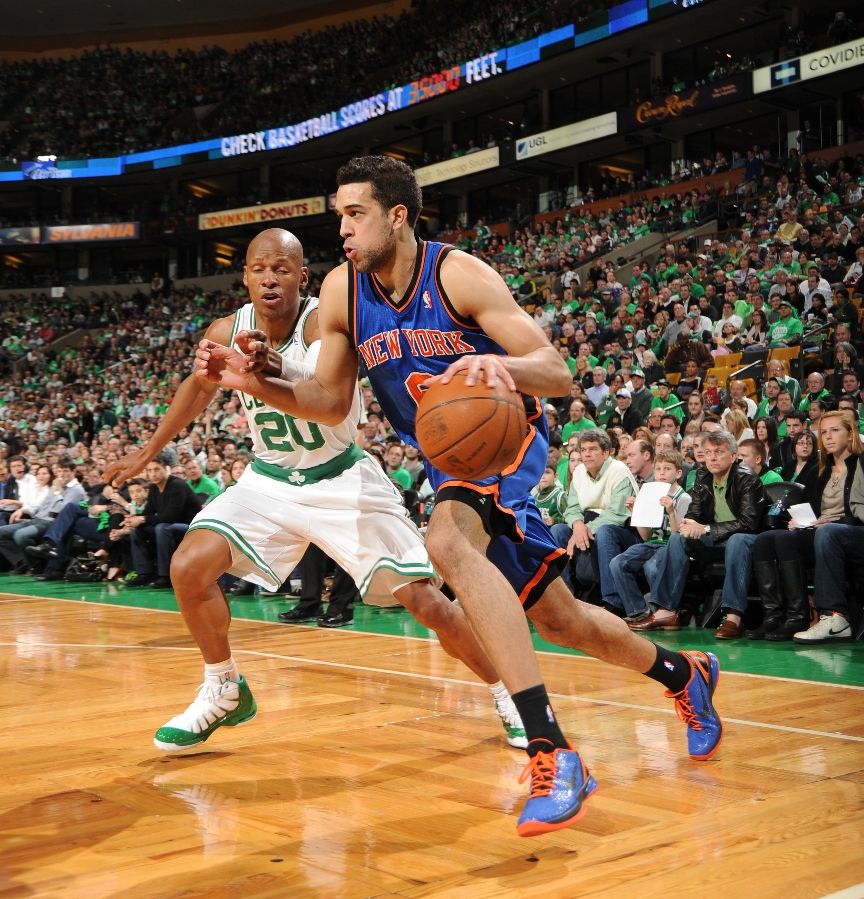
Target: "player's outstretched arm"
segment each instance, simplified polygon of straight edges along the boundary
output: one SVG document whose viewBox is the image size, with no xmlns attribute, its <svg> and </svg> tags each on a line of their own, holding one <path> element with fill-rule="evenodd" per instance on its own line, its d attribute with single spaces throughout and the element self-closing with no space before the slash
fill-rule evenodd
<svg viewBox="0 0 864 899">
<path fill-rule="evenodd" d="M 350 411 L 357 385 L 357 354 L 347 329 L 347 271 L 343 265 L 329 274 L 323 283 L 319 299 L 318 317 L 321 345 L 314 376 L 310 379 L 274 377 L 263 371 L 250 371 L 250 358 L 234 349 L 203 340 L 196 354 L 196 376 L 240 390 L 293 417 L 333 426 L 343 421 Z"/>
<path fill-rule="evenodd" d="M 445 259 L 441 269 L 442 285 L 455 309 L 464 317 L 472 319 L 509 354 L 505 357 L 466 355 L 451 365 L 441 379 L 446 381 L 456 371 L 467 371 L 469 384 L 479 377 L 491 384 L 500 378 L 510 387 L 524 393 L 545 396 L 562 396 L 568 393 L 572 380 L 568 367 L 537 324 L 516 304 L 501 277 L 485 263 L 461 251 L 451 251 Z"/>
<path fill-rule="evenodd" d="M 219 385 L 197 377 L 193 371 L 182 383 L 152 437 L 142 446 L 106 468 L 103 477 L 105 482 L 117 486 L 139 474 L 144 468 L 174 436 L 208 407 Z M 229 341 L 232 329 L 233 315 L 213 322 L 206 332 L 206 339 Z"/>
</svg>

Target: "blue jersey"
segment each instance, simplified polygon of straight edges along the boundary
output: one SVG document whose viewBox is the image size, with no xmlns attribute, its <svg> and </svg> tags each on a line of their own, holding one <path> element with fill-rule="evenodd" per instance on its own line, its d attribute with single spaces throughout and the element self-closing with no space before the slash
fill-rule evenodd
<svg viewBox="0 0 864 899">
<path fill-rule="evenodd" d="M 415 419 L 422 381 L 443 371 L 454 361 L 468 354 L 506 355 L 505 351 L 472 320 L 457 313 L 441 284 L 441 266 L 452 246 L 419 240 L 414 274 L 403 299 L 395 303 L 374 275 L 360 273 L 348 262 L 349 290 L 348 318 L 350 333 L 385 416 L 402 440 L 416 446 Z M 502 474 L 471 483 L 452 478 L 426 461 L 426 471 L 438 501 L 453 500 L 469 504 L 478 512 L 492 540 L 486 553 L 513 586 L 526 609 L 538 600 L 567 559 L 544 524 L 529 492 L 538 483 L 547 461 L 548 425 L 536 397 L 524 396 L 529 426 L 517 465 Z"/>
<path fill-rule="evenodd" d="M 414 275 L 403 299 L 396 304 L 374 274 L 359 273 L 349 261 L 349 328 L 378 400 L 389 423 L 404 441 L 416 446 L 415 419 L 421 384 L 427 377 L 442 373 L 456 359 L 468 354 L 505 355 L 505 351 L 472 320 L 462 317 L 453 307 L 442 287 L 440 273 L 442 263 L 453 247 L 442 243 L 419 240 Z"/>
</svg>

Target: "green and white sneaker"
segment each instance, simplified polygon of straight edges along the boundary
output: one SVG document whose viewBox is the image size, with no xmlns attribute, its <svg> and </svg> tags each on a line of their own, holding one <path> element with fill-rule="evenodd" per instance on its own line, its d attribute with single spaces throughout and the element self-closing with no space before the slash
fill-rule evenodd
<svg viewBox="0 0 864 899">
<path fill-rule="evenodd" d="M 217 728 L 223 725 L 233 727 L 252 721 L 257 712 L 256 702 L 245 680 L 241 675 L 239 682 L 227 681 L 219 685 L 206 682 L 202 684 L 193 703 L 183 712 L 158 729 L 154 737 L 154 745 L 165 752 L 180 753 L 190 751 L 204 743 Z"/>
<path fill-rule="evenodd" d="M 494 699 L 495 708 L 507 735 L 507 741 L 510 746 L 521 749 L 527 749 L 528 742 L 526 733 L 520 716 L 511 698 L 508 696 L 503 700 Z"/>
</svg>

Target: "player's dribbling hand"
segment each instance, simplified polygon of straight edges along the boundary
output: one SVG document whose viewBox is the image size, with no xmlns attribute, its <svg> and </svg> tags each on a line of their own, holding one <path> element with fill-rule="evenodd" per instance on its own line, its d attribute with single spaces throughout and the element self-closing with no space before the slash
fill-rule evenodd
<svg viewBox="0 0 864 899">
<path fill-rule="evenodd" d="M 500 381 L 512 392 L 516 392 L 517 388 L 511 374 L 505 365 L 502 357 L 494 355 L 466 355 L 450 364 L 444 373 L 428 379 L 425 383 L 426 387 L 438 382 L 445 384 L 449 383 L 457 372 L 466 372 L 466 386 L 474 386 L 478 381 L 485 382 L 491 389 Z"/>
</svg>

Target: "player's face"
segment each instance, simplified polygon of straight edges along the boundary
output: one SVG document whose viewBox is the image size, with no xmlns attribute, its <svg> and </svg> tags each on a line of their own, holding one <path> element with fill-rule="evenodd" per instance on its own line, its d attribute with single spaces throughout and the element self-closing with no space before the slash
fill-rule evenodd
<svg viewBox="0 0 864 899">
<path fill-rule="evenodd" d="M 307 283 L 308 273 L 299 254 L 291 252 L 277 240 L 264 237 L 253 242 L 250 246 L 244 270 L 244 281 L 257 314 L 267 317 L 293 315 L 299 302 L 300 292 Z"/>
<path fill-rule="evenodd" d="M 343 249 L 348 260 L 352 262 L 357 270 L 364 273 L 375 272 L 387 266 L 395 257 L 397 241 L 396 233 L 404 220 L 405 207 L 399 206 L 387 211 L 372 197 L 372 186 L 368 183 L 353 183 L 339 186 L 336 196 L 336 212 L 340 220 L 340 235 L 343 239 Z"/>
</svg>

